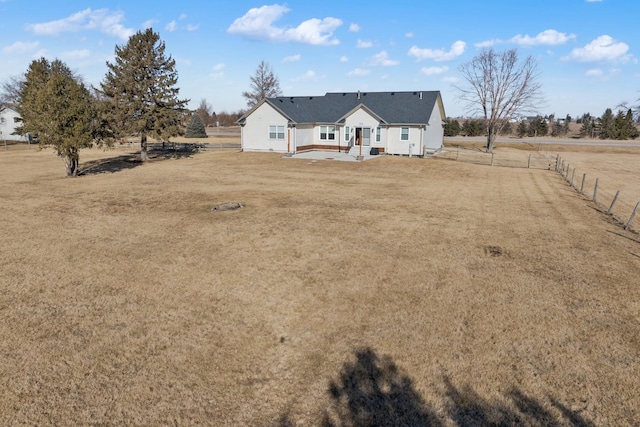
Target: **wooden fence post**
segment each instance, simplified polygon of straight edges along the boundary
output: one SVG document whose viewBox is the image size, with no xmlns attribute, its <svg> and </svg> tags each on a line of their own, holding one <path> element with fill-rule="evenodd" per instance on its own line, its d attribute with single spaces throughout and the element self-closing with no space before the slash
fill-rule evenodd
<svg viewBox="0 0 640 427">
<path fill-rule="evenodd" d="M 597 177 L 596 179 L 594 189 L 593 198 L 593 202 L 597 204 L 597 197 L 598 183 L 599 179 Z"/>
<path fill-rule="evenodd" d="M 586 173 L 583 174 L 583 175 L 581 187 L 580 192 L 582 194 L 584 194 L 584 186 L 586 177 Z"/>
<path fill-rule="evenodd" d="M 575 170 L 575 169 L 574 167 L 572 175 L 571 180 L 570 186 L 573 187 L 574 187 Z"/>
<path fill-rule="evenodd" d="M 531 154 L 529 154 L 528 159 L 528 169 L 532 168 L 531 167 Z"/>
<path fill-rule="evenodd" d="M 619 195 L 620 191 L 618 190 L 615 195 L 609 208 L 607 212 L 607 214 L 611 214 L 613 208 L 615 203 L 616 202 Z"/>
<path fill-rule="evenodd" d="M 491 156 L 491 162 L 490 166 L 493 166 L 494 164 L 494 154 L 492 151 Z"/>
<path fill-rule="evenodd" d="M 555 169 L 557 173 L 558 170 L 558 166 L 560 158 L 559 153 L 556 157 L 556 162 Z"/>
<path fill-rule="evenodd" d="M 569 177 L 570 165 L 571 164 L 567 163 L 567 169 L 565 179 L 568 183 L 569 181 Z"/>
<path fill-rule="evenodd" d="M 628 230 L 629 229 L 634 218 L 638 209 L 640 206 L 640 202 L 638 202 L 635 207 L 627 223 L 624 228 L 626 230 Z"/>
<path fill-rule="evenodd" d="M 459 159 L 459 156 L 460 148 L 458 145 L 457 150 L 456 161 L 460 160 Z"/>
</svg>

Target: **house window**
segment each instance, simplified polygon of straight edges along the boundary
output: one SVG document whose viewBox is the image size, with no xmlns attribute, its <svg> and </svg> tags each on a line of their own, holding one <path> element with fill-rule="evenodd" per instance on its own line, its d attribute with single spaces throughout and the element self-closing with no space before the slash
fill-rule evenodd
<svg viewBox="0 0 640 427">
<path fill-rule="evenodd" d="M 285 138 L 284 127 L 285 126 L 270 125 L 269 128 L 269 139 L 277 139 L 282 140 Z"/>
<path fill-rule="evenodd" d="M 345 141 L 349 141 L 350 139 L 350 128 L 349 126 L 345 126 Z"/>
<path fill-rule="evenodd" d="M 408 141 L 409 139 L 409 128 L 407 127 L 402 127 L 401 130 L 400 140 L 403 141 Z"/>
<path fill-rule="evenodd" d="M 376 142 L 380 142 L 381 140 L 381 129 L 382 128 L 378 127 L 376 129 L 376 134 L 375 138 Z"/>
<path fill-rule="evenodd" d="M 335 140 L 335 126 L 320 126 L 320 140 Z"/>
</svg>

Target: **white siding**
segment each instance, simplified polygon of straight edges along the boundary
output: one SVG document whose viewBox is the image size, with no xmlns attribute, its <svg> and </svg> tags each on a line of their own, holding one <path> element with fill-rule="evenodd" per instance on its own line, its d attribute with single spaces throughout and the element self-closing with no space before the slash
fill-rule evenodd
<svg viewBox="0 0 640 427">
<path fill-rule="evenodd" d="M 16 131 L 14 130 L 21 124 L 14 120 L 21 117 L 17 112 L 10 108 L 4 108 L 0 113 L 0 140 L 27 141 L 27 136 L 15 135 L 11 134 Z"/>
<path fill-rule="evenodd" d="M 385 129 L 381 129 L 381 141 L 376 143 L 376 128 L 380 125 L 378 119 L 373 116 L 363 108 L 359 108 L 350 115 L 346 117 L 345 124 L 341 128 L 341 145 L 345 147 L 349 145 L 349 141 L 344 141 L 344 126 L 349 126 L 350 128 L 350 139 L 354 140 L 356 132 L 356 128 L 368 128 L 371 130 L 370 139 L 370 147 L 384 147 L 385 133 Z"/>
<path fill-rule="evenodd" d="M 407 155 L 422 155 L 422 145 L 421 136 L 423 132 L 420 126 L 393 126 L 388 128 L 388 134 L 386 151 L 388 154 Z M 401 140 L 401 131 L 402 127 L 408 127 L 409 133 L 409 140 L 405 141 Z"/>
<path fill-rule="evenodd" d="M 429 122 L 424 131 L 423 136 L 423 146 L 425 151 L 429 151 L 438 150 L 443 148 L 444 129 L 442 123 L 443 119 L 437 102 L 433 109 Z M 421 150 L 421 154 L 423 154 Z"/>
<path fill-rule="evenodd" d="M 288 120 L 268 103 L 264 103 L 245 118 L 245 124 L 242 129 L 242 149 L 245 151 L 270 151 L 287 153 L 287 130 Z M 269 125 L 284 126 L 284 139 L 270 139 L 269 136 Z M 291 134 L 292 141 L 295 136 L 292 130 Z"/>
</svg>

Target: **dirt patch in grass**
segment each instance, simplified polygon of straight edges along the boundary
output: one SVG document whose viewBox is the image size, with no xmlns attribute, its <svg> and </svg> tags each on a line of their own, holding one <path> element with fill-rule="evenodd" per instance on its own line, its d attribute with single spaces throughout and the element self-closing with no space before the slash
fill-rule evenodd
<svg viewBox="0 0 640 427">
<path fill-rule="evenodd" d="M 374 425 L 378 424 L 435 425 L 503 424 L 632 425 L 640 423 L 638 380 L 640 376 L 640 242 L 608 221 L 552 171 L 488 167 L 454 162 L 386 156 L 360 163 L 302 160 L 261 153 L 211 152 L 67 179 L 61 163 L 50 151 L 0 151 L 0 238 L 0 425 L 45 424 Z M 123 152 L 83 151 L 80 165 L 107 161 Z M 231 201 L 242 201 L 243 209 L 217 214 L 210 209 Z"/>
</svg>

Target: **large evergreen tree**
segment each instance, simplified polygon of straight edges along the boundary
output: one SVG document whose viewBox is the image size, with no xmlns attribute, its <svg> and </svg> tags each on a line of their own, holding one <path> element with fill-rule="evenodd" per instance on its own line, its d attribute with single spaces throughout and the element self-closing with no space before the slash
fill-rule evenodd
<svg viewBox="0 0 640 427">
<path fill-rule="evenodd" d="M 42 58 L 31 63 L 19 90 L 20 112 L 23 121 L 18 130 L 21 134 L 31 133 L 37 135 L 40 146 L 52 146 L 64 162 L 67 176 L 77 176 L 78 170 L 80 149 L 91 146 L 97 134 L 95 102 L 87 88 L 79 82 L 68 67 L 59 60 L 49 61 Z"/>
<path fill-rule="evenodd" d="M 188 100 L 179 100 L 179 90 L 177 86 L 178 76 L 175 66 L 175 61 L 170 55 L 165 57 L 165 44 L 151 28 L 134 34 L 124 46 L 115 46 L 115 63 L 107 63 L 108 71 L 101 85 L 101 93 L 105 99 L 105 117 L 114 135 L 120 137 L 134 135 L 140 137 L 141 151 L 141 160 L 148 160 L 147 147 L 147 135 L 162 141 L 181 134 L 184 128 L 183 123 L 185 107 Z"/>
<path fill-rule="evenodd" d="M 600 121 L 601 125 L 599 136 L 602 139 L 616 139 L 616 125 L 614 116 L 611 108 L 607 108 L 602 116 Z"/>
</svg>

